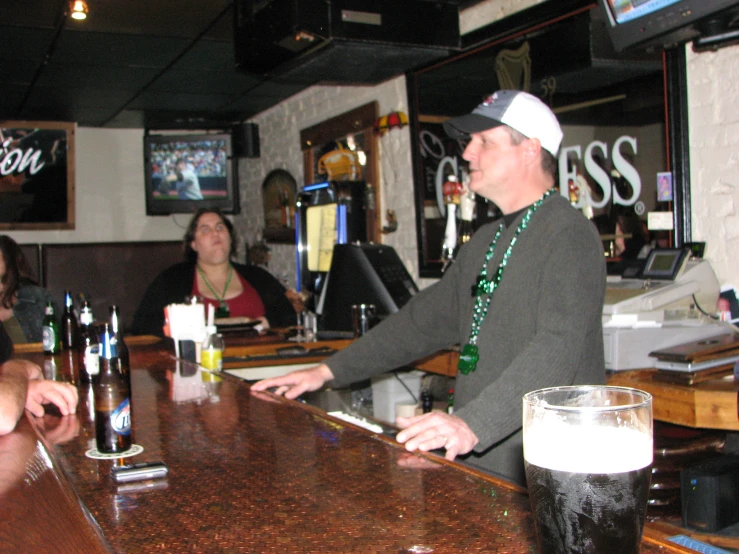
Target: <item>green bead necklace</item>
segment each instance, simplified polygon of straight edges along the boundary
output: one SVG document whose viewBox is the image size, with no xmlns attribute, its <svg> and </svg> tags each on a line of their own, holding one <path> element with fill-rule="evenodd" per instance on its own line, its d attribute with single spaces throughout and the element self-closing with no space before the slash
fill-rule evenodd
<svg viewBox="0 0 739 554">
<path fill-rule="evenodd" d="M 553 188 L 545 192 L 542 197 L 531 205 L 523 217 L 492 279 L 488 279 L 487 265 L 493 257 L 497 243 L 503 233 L 504 223 L 501 223 L 487 251 L 483 265 L 473 290 L 476 297 L 470 334 L 468 343 L 464 345 L 460 354 L 458 365 L 459 371 L 466 375 L 475 370 L 479 359 L 478 348 L 476 344 L 480 328 L 486 316 L 494 293 L 501 283 L 504 270 L 508 263 L 514 246 L 517 242 L 519 235 L 527 228 L 531 218 L 547 197 L 557 190 Z"/>
<path fill-rule="evenodd" d="M 230 308 L 226 302 L 225 297 L 232 279 L 233 273 L 233 266 L 229 264 L 229 271 L 222 295 L 219 295 L 208 280 L 200 266 L 196 265 L 197 269 L 205 284 L 215 297 L 219 304 L 214 313 L 214 318 L 226 318 L 230 316 Z"/>
</svg>

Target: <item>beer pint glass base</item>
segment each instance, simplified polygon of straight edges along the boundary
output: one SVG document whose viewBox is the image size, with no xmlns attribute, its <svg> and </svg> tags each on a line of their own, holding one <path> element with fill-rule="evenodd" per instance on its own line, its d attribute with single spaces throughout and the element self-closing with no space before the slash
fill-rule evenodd
<svg viewBox="0 0 739 554">
<path fill-rule="evenodd" d="M 575 386 L 544 389 L 525 394 L 523 402 L 523 435 L 526 476 L 540 554 L 570 553 L 591 554 L 614 552 L 621 554 L 638 554 L 646 512 L 653 454 L 651 394 L 634 389 L 604 386 Z"/>
</svg>

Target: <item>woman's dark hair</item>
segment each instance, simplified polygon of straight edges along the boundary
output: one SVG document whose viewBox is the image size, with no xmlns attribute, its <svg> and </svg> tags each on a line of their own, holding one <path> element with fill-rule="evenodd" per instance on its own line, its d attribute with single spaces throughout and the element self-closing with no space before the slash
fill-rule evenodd
<svg viewBox="0 0 739 554">
<path fill-rule="evenodd" d="M 13 306 L 14 298 L 21 286 L 29 284 L 38 285 L 37 281 L 33 278 L 29 263 L 18 244 L 11 238 L 5 235 L 0 235 L 0 252 L 5 263 L 5 272 L 0 279 L 4 287 L 0 297 L 0 304 L 6 308 L 10 308 Z"/>
<path fill-rule="evenodd" d="M 217 215 L 225 225 L 229 233 L 231 243 L 229 257 L 232 258 L 236 255 L 237 245 L 237 239 L 232 222 L 223 215 L 219 209 L 215 208 L 200 208 L 193 216 L 187 228 L 186 233 L 183 237 L 185 258 L 188 262 L 197 262 L 197 252 L 192 249 L 191 242 L 194 240 L 200 217 L 207 213 L 212 213 Z"/>
</svg>

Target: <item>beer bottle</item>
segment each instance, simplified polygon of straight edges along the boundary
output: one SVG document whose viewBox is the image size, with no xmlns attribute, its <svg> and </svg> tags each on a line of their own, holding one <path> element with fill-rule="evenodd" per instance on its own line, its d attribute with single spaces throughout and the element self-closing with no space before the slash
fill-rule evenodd
<svg viewBox="0 0 739 554">
<path fill-rule="evenodd" d="M 119 363 L 109 324 L 105 322 L 100 339 L 100 371 L 93 385 L 95 408 L 96 443 L 98 451 L 102 453 L 119 453 L 130 449 L 132 443 L 131 428 L 131 400 L 130 389 L 119 369 Z"/>
<path fill-rule="evenodd" d="M 119 361 L 121 373 L 128 381 L 130 387 L 130 357 L 128 348 L 125 342 L 120 319 L 120 311 L 118 305 L 112 305 L 109 309 L 111 331 L 113 335 Z"/>
<path fill-rule="evenodd" d="M 92 382 L 93 377 L 99 374 L 99 347 L 97 334 L 94 328 L 94 320 L 92 310 L 88 302 L 84 299 L 80 308 L 80 328 L 78 346 L 78 356 L 79 378 L 81 383 L 88 383 Z"/>
<path fill-rule="evenodd" d="M 65 294 L 65 305 L 62 317 L 61 329 L 62 343 L 63 350 L 69 350 L 77 348 L 78 336 L 78 324 L 77 317 L 74 311 L 74 307 L 72 295 L 70 291 L 66 289 Z"/>
<path fill-rule="evenodd" d="M 62 348 L 59 324 L 55 317 L 53 303 L 48 301 L 45 311 L 45 315 L 42 324 L 42 339 L 43 351 L 45 355 L 52 355 L 60 353 Z"/>
<path fill-rule="evenodd" d="M 433 408 L 433 397 L 430 392 L 424 390 L 421 394 L 421 401 L 422 409 L 423 413 L 430 413 Z"/>
<path fill-rule="evenodd" d="M 74 300 L 72 300 L 72 293 L 66 289 L 64 292 L 64 312 L 62 312 L 62 348 L 65 350 L 72 350 L 77 348 L 77 344 L 79 329 L 79 325 L 77 321 L 77 314 L 74 313 Z"/>
</svg>

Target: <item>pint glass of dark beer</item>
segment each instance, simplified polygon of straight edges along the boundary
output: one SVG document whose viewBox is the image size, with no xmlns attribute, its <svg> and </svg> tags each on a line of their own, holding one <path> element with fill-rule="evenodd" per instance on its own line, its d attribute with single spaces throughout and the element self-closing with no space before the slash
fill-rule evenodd
<svg viewBox="0 0 739 554">
<path fill-rule="evenodd" d="M 653 456 L 651 395 L 635 389 L 605 386 L 574 386 L 543 389 L 527 393 L 523 399 L 523 437 L 526 477 L 540 554 L 568 553 L 591 554 L 614 552 L 621 554 L 638 553 L 645 516 Z"/>
</svg>

